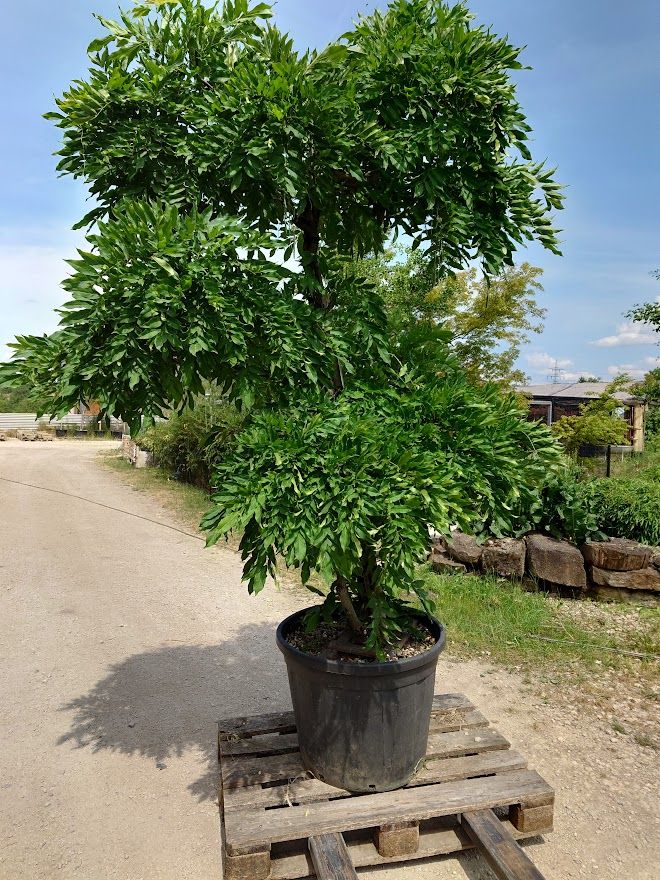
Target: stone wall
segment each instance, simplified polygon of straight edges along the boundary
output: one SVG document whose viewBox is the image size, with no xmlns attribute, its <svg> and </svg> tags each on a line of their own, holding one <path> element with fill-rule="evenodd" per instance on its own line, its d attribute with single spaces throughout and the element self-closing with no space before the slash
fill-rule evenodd
<svg viewBox="0 0 660 880">
<path fill-rule="evenodd" d="M 123 435 L 122 440 L 122 456 L 136 467 L 141 468 L 153 466 L 153 457 L 151 453 L 143 449 L 128 435 Z"/>
<path fill-rule="evenodd" d="M 660 552 L 627 539 L 613 538 L 586 543 L 580 547 L 567 541 L 558 540 L 543 534 L 531 534 L 519 539 L 512 538 L 492 539 L 480 543 L 473 537 L 455 530 L 450 538 L 434 537 L 429 561 L 436 572 L 481 572 L 518 580 L 531 579 L 545 587 L 569 589 L 575 593 L 604 599 L 641 602 L 647 604 L 660 604 Z"/>
</svg>

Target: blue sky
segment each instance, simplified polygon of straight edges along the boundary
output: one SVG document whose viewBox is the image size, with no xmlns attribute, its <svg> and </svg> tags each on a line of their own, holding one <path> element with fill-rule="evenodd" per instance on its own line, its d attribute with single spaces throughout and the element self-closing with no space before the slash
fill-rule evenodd
<svg viewBox="0 0 660 880">
<path fill-rule="evenodd" d="M 658 162 L 660 91 L 660 11 L 656 0 L 630 0 L 625 4 L 611 0 L 469 0 L 477 19 L 525 48 L 523 60 L 534 69 L 518 74 L 519 96 L 533 128 L 533 153 L 558 166 L 557 178 L 566 184 L 566 209 L 559 216 L 565 255 L 559 259 L 534 246 L 519 256 L 544 269 L 542 303 L 548 310 L 545 331 L 524 349 L 519 364 L 535 381 L 544 381 L 556 360 L 567 380 L 585 372 L 606 378 L 623 368 L 639 374 L 655 365 L 660 352 L 647 328 L 628 324 L 623 315 L 635 302 L 653 300 L 660 295 L 660 283 L 648 274 L 660 265 L 660 166 Z M 67 272 L 63 260 L 73 255 L 82 235 L 69 229 L 85 212 L 85 192 L 79 184 L 56 175 L 53 153 L 58 145 L 58 130 L 40 117 L 71 80 L 87 71 L 85 48 L 99 30 L 92 11 L 113 17 L 117 9 L 116 0 L 24 0 L 3 9 L 3 50 L 0 56 L 0 91 L 5 121 L 0 132 L 0 360 L 9 354 L 4 345 L 17 333 L 46 333 L 56 326 L 55 308 L 65 299 L 58 283 Z M 280 0 L 276 7 L 278 24 L 293 34 L 299 46 L 321 46 L 347 28 L 356 13 L 386 4 L 351 0 Z"/>
</svg>

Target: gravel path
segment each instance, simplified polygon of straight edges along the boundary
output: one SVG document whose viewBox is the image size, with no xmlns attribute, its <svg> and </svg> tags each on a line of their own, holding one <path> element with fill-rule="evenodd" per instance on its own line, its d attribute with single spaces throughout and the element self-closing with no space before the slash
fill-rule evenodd
<svg viewBox="0 0 660 880">
<path fill-rule="evenodd" d="M 217 717 L 282 709 L 289 705 L 285 672 L 273 639 L 276 622 L 302 603 L 296 592 L 272 587 L 251 599 L 240 584 L 240 561 L 229 549 L 205 550 L 201 541 L 162 526 L 176 521 L 156 500 L 135 491 L 94 459 L 102 444 L 68 441 L 39 444 L 0 443 L 0 477 L 45 486 L 154 519 L 156 524 L 63 495 L 0 481 L 0 704 L 4 708 L 0 717 L 0 880 L 63 878 L 142 880 L 209 880 L 220 877 L 214 736 Z M 586 877 L 617 880 L 659 880 L 660 830 L 657 752 L 616 736 L 597 720 L 561 706 L 515 676 L 477 662 L 455 663 L 446 655 L 439 665 L 438 690 L 464 691 L 557 789 L 556 831 L 544 841 L 529 842 L 527 849 L 549 880 Z M 382 880 L 483 879 L 493 876 L 470 855 L 413 866 L 365 872 Z"/>
</svg>

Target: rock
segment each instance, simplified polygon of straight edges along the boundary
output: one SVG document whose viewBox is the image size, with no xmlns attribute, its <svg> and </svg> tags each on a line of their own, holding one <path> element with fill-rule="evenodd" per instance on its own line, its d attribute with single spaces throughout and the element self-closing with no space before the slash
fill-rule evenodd
<svg viewBox="0 0 660 880">
<path fill-rule="evenodd" d="M 655 592 L 660 592 L 660 571 L 652 566 L 640 570 L 630 571 L 612 571 L 593 566 L 590 571 L 591 579 L 595 585 L 621 589 L 645 590 Z"/>
<path fill-rule="evenodd" d="M 466 573 L 467 570 L 465 565 L 451 559 L 436 547 L 434 547 L 431 552 L 429 560 L 433 571 L 440 574 L 451 573 Z"/>
<path fill-rule="evenodd" d="M 446 550 L 450 558 L 465 565 L 478 566 L 482 556 L 482 547 L 473 536 L 468 535 L 459 531 L 455 531 L 446 541 Z"/>
<path fill-rule="evenodd" d="M 152 453 L 141 449 L 137 449 L 134 463 L 136 468 L 145 468 L 153 466 L 153 458 Z"/>
<path fill-rule="evenodd" d="M 522 578 L 525 570 L 525 541 L 518 539 L 508 538 L 490 539 L 482 546 L 481 566 L 483 571 L 497 574 L 506 577 Z"/>
<path fill-rule="evenodd" d="M 581 549 L 585 560 L 589 565 L 610 571 L 619 572 L 627 572 L 645 569 L 649 566 L 653 552 L 652 548 L 641 545 L 634 541 L 621 538 L 611 538 L 605 541 L 596 541 L 584 544 Z"/>
<path fill-rule="evenodd" d="M 526 542 L 527 547 L 526 556 L 528 573 L 541 580 L 556 584 L 583 589 L 587 587 L 587 582 L 583 556 L 578 548 L 568 542 L 562 541 L 540 534 L 527 535 Z"/>
<path fill-rule="evenodd" d="M 651 565 L 655 567 L 656 569 L 660 569 L 660 552 L 656 551 L 651 558 Z"/>
</svg>

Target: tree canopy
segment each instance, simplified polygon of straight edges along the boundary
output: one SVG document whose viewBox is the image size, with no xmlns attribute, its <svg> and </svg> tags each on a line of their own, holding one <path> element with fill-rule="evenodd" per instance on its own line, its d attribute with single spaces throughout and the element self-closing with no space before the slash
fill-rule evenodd
<svg viewBox="0 0 660 880">
<path fill-rule="evenodd" d="M 430 0 L 394 0 L 386 11 L 359 18 L 354 28 L 319 52 L 301 52 L 271 23 L 272 8 L 236 0 L 212 7 L 197 0 L 137 3 L 114 22 L 98 16 L 104 32 L 89 45 L 90 74 L 72 84 L 49 115 L 63 132 L 58 169 L 86 182 L 94 204 L 80 225 L 98 224 L 64 284 L 72 299 L 61 309 L 61 328 L 50 337 L 21 337 L 4 378 L 37 386 L 50 399 L 52 412 L 65 411 L 79 399 L 93 399 L 130 421 L 187 403 L 204 379 L 217 382 L 229 394 L 249 402 L 265 390 L 286 394 L 305 385 L 342 388 L 367 355 L 374 369 L 388 362 L 380 297 L 356 278 L 348 282 L 337 262 L 382 251 L 389 237 L 403 232 L 424 248 L 441 275 L 476 257 L 490 275 L 510 264 L 517 244 L 534 238 L 556 253 L 557 239 L 550 214 L 563 200 L 551 171 L 532 159 L 527 144 L 529 130 L 509 73 L 522 67 L 518 49 L 475 22 L 467 7 Z M 302 271 L 290 271 L 265 258 L 298 259 Z"/>
</svg>

